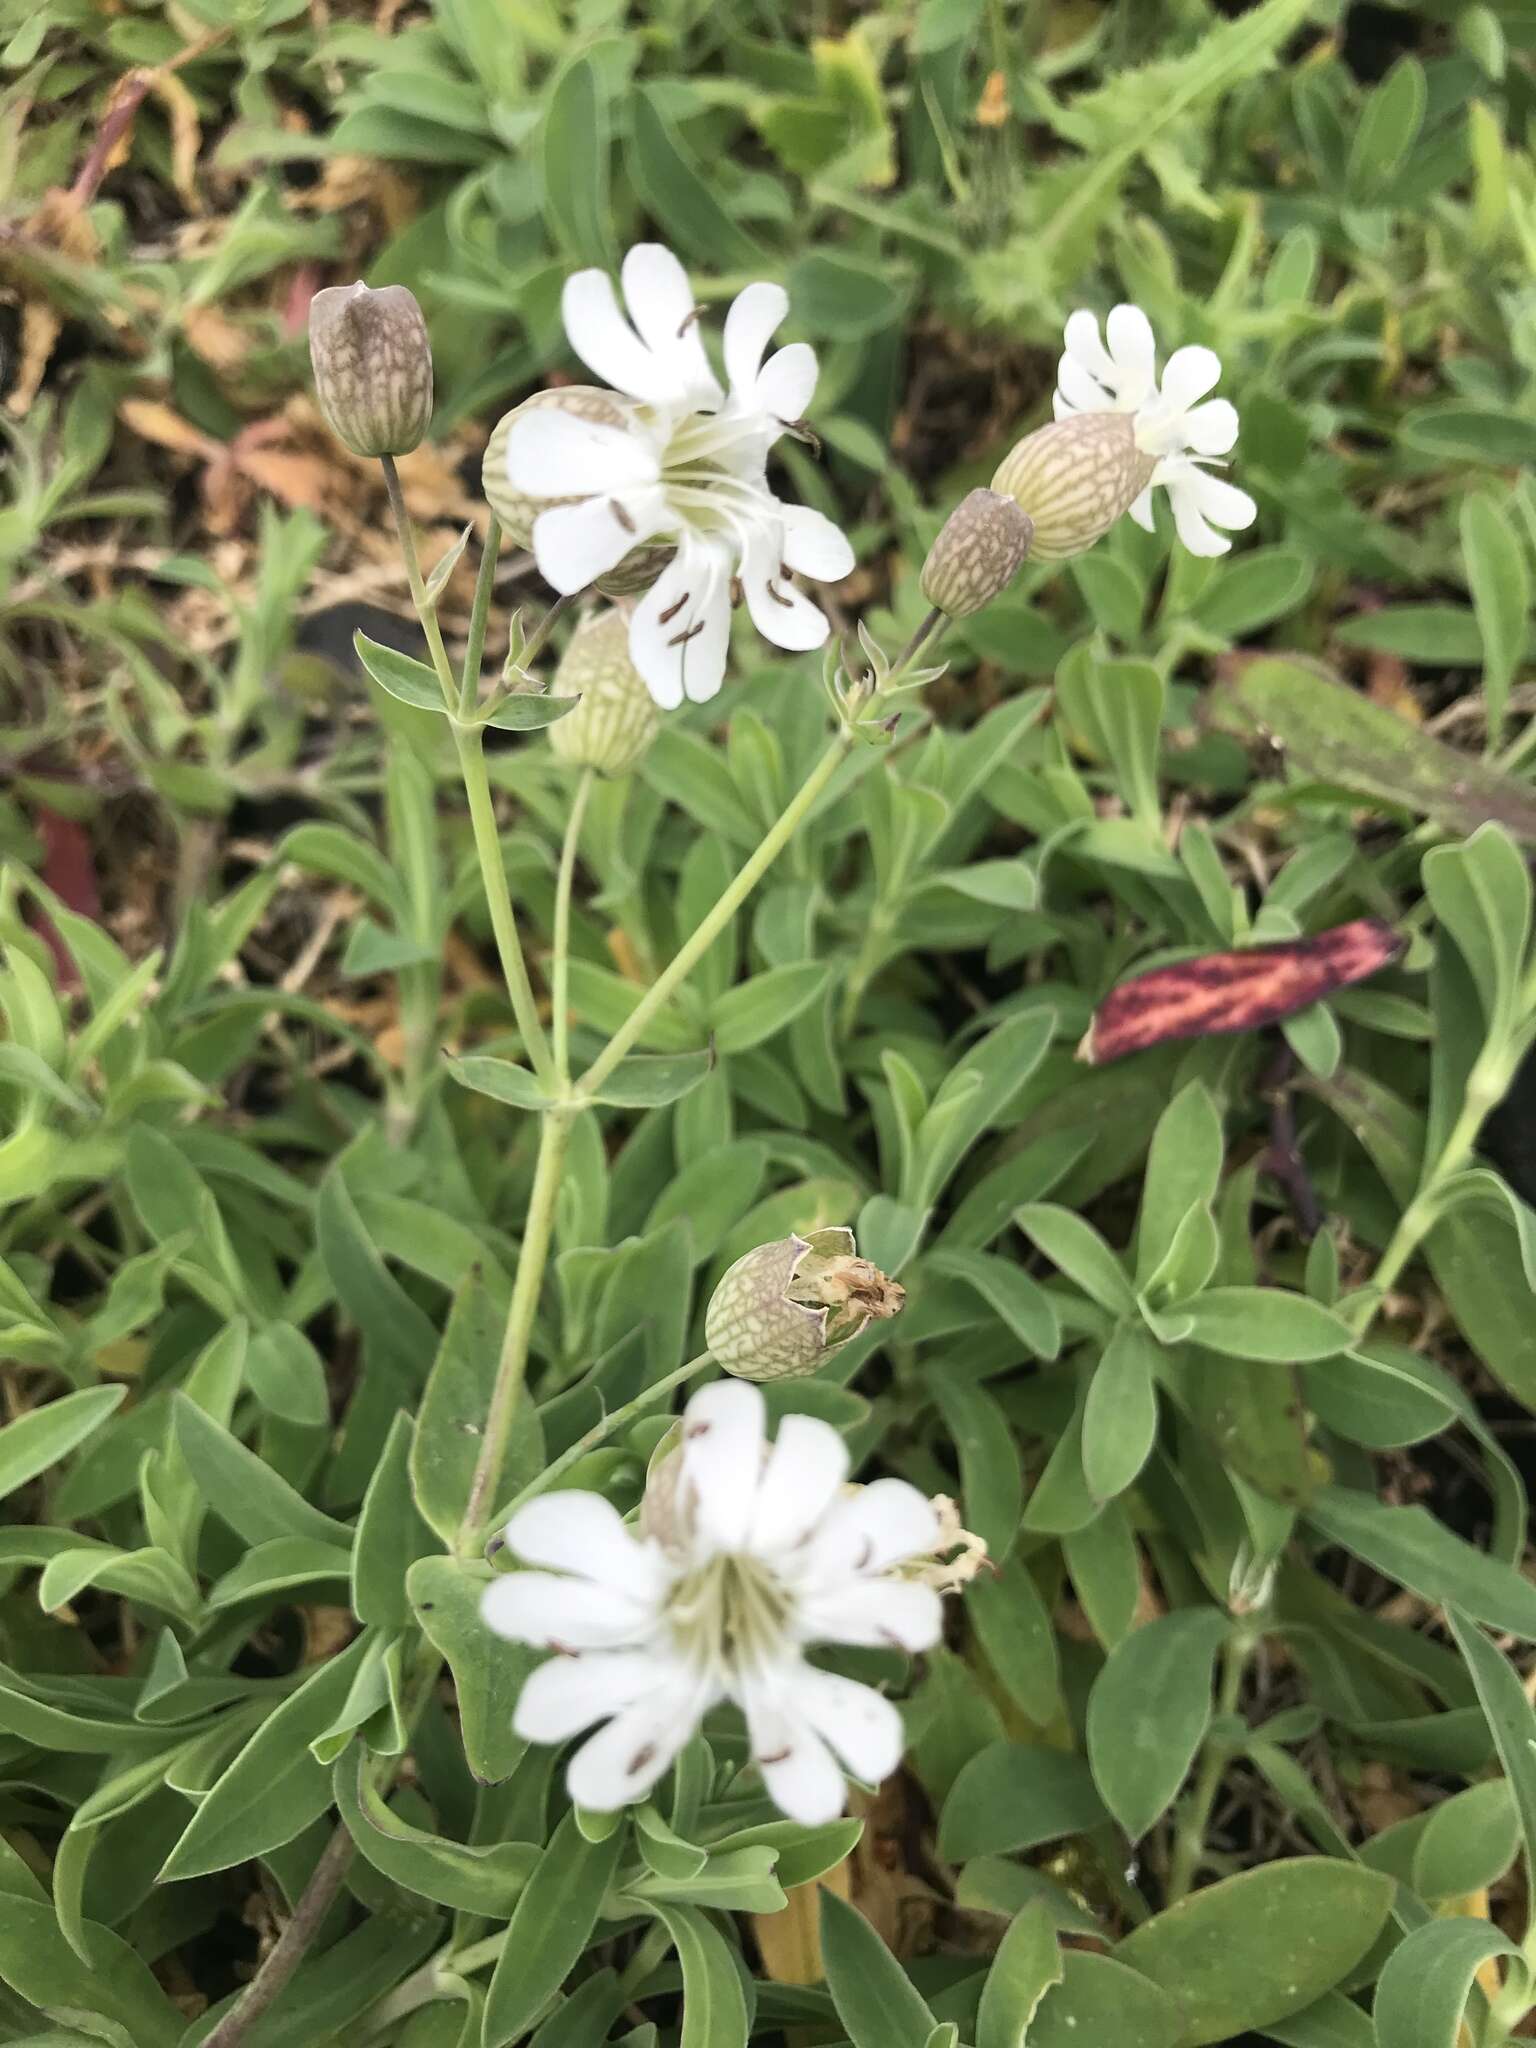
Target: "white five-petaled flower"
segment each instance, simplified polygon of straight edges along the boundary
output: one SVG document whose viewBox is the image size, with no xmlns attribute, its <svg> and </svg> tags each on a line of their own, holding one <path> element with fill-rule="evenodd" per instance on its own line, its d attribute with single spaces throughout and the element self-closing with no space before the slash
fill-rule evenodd
<svg viewBox="0 0 1536 2048">
<path fill-rule="evenodd" d="M 771 282 L 750 284 L 728 308 L 722 341 L 729 390 L 723 392 L 703 348 L 694 298 L 681 263 L 662 245 L 632 247 L 621 268 L 627 319 L 606 271 L 586 270 L 567 279 L 561 310 L 575 354 L 629 401 L 625 425 L 607 424 L 547 405 L 516 418 L 505 447 L 511 488 L 532 497 L 578 499 L 543 510 L 533 524 L 532 542 L 540 573 L 561 593 L 577 592 L 609 572 L 642 542 L 675 543 L 676 553 L 634 610 L 630 654 L 652 694 L 663 708 L 714 696 L 723 679 L 736 584 L 760 633 L 780 647 L 805 651 L 822 645 L 829 630 L 825 616 L 792 584 L 791 571 L 835 581 L 853 568 L 853 549 L 834 523 L 810 508 L 782 503 L 767 486 L 766 459 L 774 440 L 801 420 L 814 391 L 818 367 L 813 349 L 801 342 L 764 355 L 789 306 L 786 293 Z"/>
<path fill-rule="evenodd" d="M 1149 482 L 1128 509 L 1144 528 L 1152 531 L 1151 489 L 1166 487 L 1180 540 L 1195 555 L 1212 556 L 1227 552 L 1232 543 L 1214 528 L 1243 529 L 1254 521 L 1257 508 L 1248 494 L 1209 472 L 1209 465 L 1232 450 L 1238 435 L 1238 412 L 1228 400 L 1205 398 L 1221 378 L 1221 361 L 1211 349 L 1185 346 L 1171 354 L 1159 382 L 1154 334 L 1146 314 L 1137 306 L 1121 303 L 1108 314 L 1103 339 L 1094 313 L 1078 309 L 1067 320 L 1053 406 L 1057 420 L 1083 413 L 1114 412 L 1134 415 L 1136 448 L 1156 462 Z"/>
<path fill-rule="evenodd" d="M 633 1534 L 610 1503 L 586 1491 L 549 1492 L 516 1511 L 505 1532 L 509 1547 L 535 1569 L 500 1577 L 484 1593 L 483 1617 L 497 1634 L 555 1652 L 524 1684 L 513 1722 L 532 1742 L 561 1742 L 598 1721 L 607 1723 L 576 1751 L 567 1784 L 577 1804 L 608 1812 L 645 1797 L 713 1705 L 733 1700 L 745 1713 L 752 1754 L 773 1800 L 790 1817 L 811 1825 L 839 1815 L 847 1797 L 843 1767 L 873 1785 L 896 1769 L 904 1744 L 897 1707 L 866 1685 L 816 1668 L 802 1654 L 814 1642 L 925 1650 L 941 1633 L 941 1599 L 932 1586 L 893 1569 L 930 1553 L 944 1539 L 936 1512 L 915 1488 L 893 1477 L 845 1489 L 848 1455 L 840 1434 L 818 1418 L 786 1415 L 770 1448 L 764 1441 L 764 1399 L 754 1384 L 727 1379 L 700 1390 L 686 1406 L 677 1467 L 666 1461 L 650 1484 L 661 1499 L 657 1533 Z"/>
</svg>

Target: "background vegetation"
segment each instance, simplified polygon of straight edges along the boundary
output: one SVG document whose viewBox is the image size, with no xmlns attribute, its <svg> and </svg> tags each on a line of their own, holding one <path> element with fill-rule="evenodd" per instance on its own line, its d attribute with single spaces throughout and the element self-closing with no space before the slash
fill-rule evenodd
<svg viewBox="0 0 1536 2048">
<path fill-rule="evenodd" d="M 360 1850 L 299 1971 L 250 2044 L 644 2043 L 1166 2048 L 1263 2039 L 1302 2048 L 1493 2048 L 1525 2023 L 1536 1803 L 1525 1504 L 1536 1402 L 1536 1168 L 1518 1072 L 1536 1011 L 1525 851 L 1536 837 L 1530 646 L 1536 433 L 1532 20 L 1519 4 L 1338 5 L 1336 0 L 932 0 L 871 8 L 553 0 L 2 0 L 0 293 L 4 372 L 0 1058 L 0 1494 L 0 2040 L 198 2042 L 272 1947 L 338 1824 Z M 513 1658 L 476 1628 L 472 1582 L 440 1551 L 499 1331 L 532 1173 L 535 1118 L 453 1084 L 439 1051 L 512 1046 L 448 734 L 368 682 L 352 634 L 418 648 L 380 482 L 327 435 L 306 388 L 305 308 L 323 283 L 407 281 L 427 308 L 439 374 L 433 439 L 400 467 L 429 560 L 477 523 L 479 452 L 499 413 L 568 362 L 558 319 L 562 278 L 650 234 L 678 249 L 710 302 L 773 276 L 821 353 L 820 452 L 784 444 L 789 483 L 849 527 L 863 563 L 836 601 L 894 648 L 922 617 L 916 570 L 944 512 L 1046 411 L 1065 312 L 1134 298 L 1165 342 L 1213 345 L 1244 423 L 1234 472 L 1261 503 L 1258 533 L 1214 564 L 1126 524 L 1066 570 L 1040 564 L 945 643 L 951 666 L 887 751 L 863 750 L 646 1043 L 720 1057 L 675 1105 L 605 1108 L 576 1127 L 517 1459 L 523 1477 L 700 1346 L 702 1304 L 733 1256 L 792 1227 L 845 1222 L 910 1291 L 908 1312 L 777 1398 L 835 1420 L 863 1460 L 959 1498 L 995 1562 L 921 1669 L 864 1659 L 906 1702 L 911 1762 L 854 1827 L 773 1832 L 728 1730 L 691 1750 L 652 1825 L 591 1840 L 566 1816 L 550 1758 L 510 1738 Z M 594 1051 L 777 815 L 824 741 L 819 672 L 743 639 L 727 696 L 674 717 L 635 776 L 600 788 L 588 816 L 570 981 L 578 1050 Z M 1074 1057 L 1096 1003 L 1133 968 L 1370 916 L 1406 935 L 1395 967 L 1266 1033 L 1162 1047 L 1101 1068 Z M 509 878 L 537 960 L 548 948 L 571 777 L 536 736 L 492 753 Z M 615 1438 L 580 1473 L 628 1507 L 661 1424 Z M 494 670 L 537 578 L 505 554 L 485 653 Z M 405 1649 L 425 1633 L 450 1673 L 412 1697 Z M 443 594 L 450 644 L 464 645 L 473 561 Z"/>
</svg>

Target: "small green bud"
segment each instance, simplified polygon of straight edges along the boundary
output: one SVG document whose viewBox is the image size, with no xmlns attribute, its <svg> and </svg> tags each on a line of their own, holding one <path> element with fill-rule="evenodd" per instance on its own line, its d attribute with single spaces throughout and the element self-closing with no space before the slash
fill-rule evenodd
<svg viewBox="0 0 1536 2048">
<path fill-rule="evenodd" d="M 430 420 L 433 396 L 433 368 L 430 342 L 421 309 L 410 290 L 398 284 L 374 291 L 359 281 L 351 286 L 326 288 L 315 295 L 309 311 L 310 350 L 318 404 L 333 432 L 352 452 L 364 456 L 404 455 L 418 446 Z"/>
<path fill-rule="evenodd" d="M 482 489 L 487 502 L 515 547 L 531 548 L 533 523 L 541 513 L 552 508 L 581 502 L 582 494 L 541 498 L 514 489 L 508 475 L 507 442 L 514 422 L 527 410 L 551 406 L 600 425 L 629 427 L 637 410 L 635 403 L 603 388 L 574 385 L 539 390 L 501 418 L 487 443 L 482 460 Z M 670 544 L 645 543 L 634 549 L 610 572 L 596 581 L 595 587 L 609 596 L 631 595 L 649 588 L 675 552 Z"/>
<path fill-rule="evenodd" d="M 1034 522 L 1031 556 L 1037 560 L 1062 560 L 1088 551 L 1129 508 L 1150 482 L 1157 458 L 1142 452 L 1136 444 L 1136 421 L 1130 413 L 1080 413 L 1049 423 L 1021 440 L 1004 460 L 992 481 L 992 489 L 1011 498 Z"/>
<path fill-rule="evenodd" d="M 965 618 L 984 608 L 1008 586 L 1029 552 L 1034 523 L 1013 499 L 992 489 L 980 488 L 971 491 L 949 516 L 929 552 L 921 576 L 921 590 L 928 603 L 952 618 Z"/>
<path fill-rule="evenodd" d="M 629 623 L 620 611 L 609 607 L 580 621 L 555 673 L 553 694 L 580 697 L 577 707 L 548 728 L 551 749 L 561 759 L 616 777 L 631 771 L 647 752 L 661 724 L 661 714 L 628 654 Z"/>
<path fill-rule="evenodd" d="M 905 1290 L 857 1254 L 853 1233 L 845 1228 L 828 1228 L 762 1245 L 737 1260 L 717 1285 L 706 1313 L 705 1340 L 716 1361 L 732 1375 L 756 1381 L 805 1376 L 864 1329 L 870 1320 L 894 1317 L 904 1305 Z"/>
</svg>

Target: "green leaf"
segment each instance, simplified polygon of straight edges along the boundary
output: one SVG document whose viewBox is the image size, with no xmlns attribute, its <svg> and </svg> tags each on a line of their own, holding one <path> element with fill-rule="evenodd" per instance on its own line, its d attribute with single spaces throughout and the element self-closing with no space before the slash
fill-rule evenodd
<svg viewBox="0 0 1536 2048">
<path fill-rule="evenodd" d="M 1460 521 L 1461 542 L 1484 653 L 1483 685 L 1491 747 L 1496 745 L 1503 728 L 1512 680 L 1524 653 L 1528 636 L 1531 589 L 1524 551 L 1505 513 L 1492 498 L 1478 493 L 1463 502 Z"/>
<path fill-rule="evenodd" d="M 1015 1211 L 1015 1221 L 1027 1237 L 1092 1299 L 1118 1317 L 1136 1313 L 1135 1297 L 1121 1260 L 1090 1223 L 1072 1211 L 1054 1204 L 1032 1203 Z"/>
<path fill-rule="evenodd" d="M 755 271 L 764 259 L 759 245 L 726 213 L 716 196 L 716 188 L 700 171 L 665 111 L 664 94 L 651 85 L 641 84 L 634 90 L 630 105 L 630 144 L 626 162 L 647 210 L 666 231 L 670 240 L 695 261 L 717 270 L 743 266 Z"/>
<path fill-rule="evenodd" d="M 804 962 L 773 968 L 727 991 L 713 1005 L 709 1025 L 718 1051 L 723 1054 L 743 1052 L 776 1034 L 821 996 L 831 972 L 827 964 Z"/>
<path fill-rule="evenodd" d="M 482 2039 L 484 2048 L 503 2048 L 524 2033 L 552 1995 L 560 1990 L 575 1963 L 590 1943 L 627 1834 L 622 1826 L 600 1843 L 589 1842 L 581 1833 L 574 1814 L 567 1814 L 556 1830 L 519 1898 L 487 1994 Z"/>
<path fill-rule="evenodd" d="M 852 2048 L 925 2048 L 937 2021 L 899 1963 L 864 1916 L 826 1888 L 820 1894 L 820 1934 L 827 1986 Z"/>
<path fill-rule="evenodd" d="M 292 1324 L 274 1321 L 251 1336 L 246 1358 L 246 1375 L 252 1392 L 269 1413 L 302 1428 L 323 1428 L 330 1420 L 330 1410 L 323 1363 L 309 1339 Z"/>
<path fill-rule="evenodd" d="M 171 1394 L 177 1444 L 212 1511 L 252 1545 L 287 1537 L 300 1537 L 347 1551 L 352 1543 L 352 1531 L 312 1505 L 275 1471 L 211 1418 L 178 1389 Z"/>
<path fill-rule="evenodd" d="M 1474 1785 L 1430 1808 L 1413 1853 L 1411 1879 L 1413 1887 L 1426 1901 L 1459 1900 L 1486 1888 L 1504 1876 L 1519 1852 L 1521 1839 L 1520 1817 L 1509 1779 L 1495 1778 Z"/>
<path fill-rule="evenodd" d="M 505 1291 L 492 1288 L 481 1274 L 471 1272 L 456 1295 L 426 1383 L 411 1451 L 410 1467 L 415 1504 L 426 1523 L 446 1545 L 453 1546 L 459 1534 L 479 1456 L 484 1419 L 489 1407 L 507 1312 Z M 534 1429 L 537 1425 L 529 1403 L 523 1403 Z"/>
<path fill-rule="evenodd" d="M 1113 1650 L 1091 1687 L 1086 1718 L 1087 1751 L 1094 1779 L 1107 1807 L 1133 1843 L 1145 1835 L 1174 1799 L 1204 1739 L 1212 1716 L 1212 1664 L 1231 1627 L 1226 1615 L 1212 1608 L 1178 1610 L 1132 1631 Z"/>
<path fill-rule="evenodd" d="M 1265 2029 L 1268 2038 L 1286 2048 L 1378 2048 L 1378 2038 L 1370 2017 L 1342 1993 L 1329 1992 L 1320 2000 L 1283 2020 L 1271 2022 Z"/>
<path fill-rule="evenodd" d="M 957 1452 L 960 1464 L 964 1513 L 968 1525 L 987 1542 L 988 1554 L 995 1560 L 1006 1556 L 1017 1530 L 1023 1503 L 1023 1482 L 1018 1446 L 994 1397 L 981 1385 L 938 1374 L 928 1383 Z"/>
<path fill-rule="evenodd" d="M 492 1575 L 488 1567 L 449 1557 L 426 1557 L 409 1568 L 407 1592 L 419 1625 L 448 1663 L 454 1678 L 465 1758 L 472 1773 L 487 1784 L 497 1784 L 509 1777 L 526 1745 L 512 1731 L 513 1709 L 525 1678 L 540 1659 L 537 1653 L 492 1637 L 480 1615 L 481 1597 Z"/>
<path fill-rule="evenodd" d="M 1523 1840 L 1528 1886 L 1536 1886 L 1536 1711 L 1511 1661 L 1487 1641 L 1482 1632 L 1453 1610 L 1449 1616 L 1451 1628 L 1470 1674 L 1513 1794 Z"/>
<path fill-rule="evenodd" d="M 1089 2044 L 1113 2044 L 1113 2048 L 1180 2048 L 1185 2039 L 1180 2008 L 1169 1994 L 1137 1972 L 1105 1956 L 1069 1949 L 1062 1954 L 1063 1982 L 1045 1995 L 1028 2038 L 1028 2048 L 1089 2048 Z"/>
<path fill-rule="evenodd" d="M 1015 1553 L 1001 1560 L 997 1569 L 981 1574 L 967 1591 L 966 1610 L 990 1664 L 1024 1714 L 1039 1727 L 1048 1726 L 1061 1712 L 1059 1653 L 1049 1610 L 1026 1561 Z"/>
<path fill-rule="evenodd" d="M 68 1394 L 34 1409 L 0 1428 L 0 1498 L 11 1494 L 69 1454 L 120 1406 L 128 1389 L 121 1385 L 103 1385 Z"/>
<path fill-rule="evenodd" d="M 688 1904 L 653 1901 L 649 1907 L 671 1935 L 682 1971 L 683 2006 L 678 2048 L 746 2048 L 749 2024 L 742 1977 L 729 1945 L 702 1911 Z"/>
<path fill-rule="evenodd" d="M 1095 1788 L 1088 1765 L 1082 1758 L 1053 1749 L 1003 1742 L 979 1752 L 964 1766 L 943 1806 L 939 1831 L 940 1853 L 949 1861 L 962 1862 L 975 1855 L 1007 1853 L 1086 1832 L 1105 1823 L 1109 1816 Z"/>
<path fill-rule="evenodd" d="M 206 1875 L 265 1854 L 293 1840 L 331 1804 L 331 1774 L 310 1755 L 309 1744 L 331 1724 L 344 1703 L 363 1658 L 366 1639 L 362 1637 L 320 1666 L 273 1711 L 239 1751 L 196 1810 L 158 1875 L 163 1884 Z"/>
<path fill-rule="evenodd" d="M 1441 925 L 1450 933 L 1477 987 L 1489 1032 L 1507 1030 L 1532 918 L 1532 891 L 1526 864 L 1506 833 L 1490 822 L 1459 846 L 1433 849 L 1423 862 L 1424 887 Z"/>
<path fill-rule="evenodd" d="M 1061 1347 L 1061 1324 L 1047 1290 L 1007 1258 L 977 1250 L 936 1250 L 927 1260 L 925 1269 L 953 1277 L 974 1288 L 1033 1356 L 1055 1358 Z"/>
<path fill-rule="evenodd" d="M 390 865 L 373 845 L 356 833 L 334 825 L 316 823 L 297 826 L 286 835 L 274 855 L 275 864 L 290 862 L 346 882 L 362 891 L 373 903 L 389 911 L 396 925 L 408 927 L 409 913 L 402 885 Z"/>
<path fill-rule="evenodd" d="M 681 1099 L 701 1084 L 716 1066 L 716 1050 L 712 1047 L 695 1052 L 673 1055 L 635 1055 L 620 1061 L 591 1099 L 596 1102 L 627 1108 L 642 1109 L 663 1106 Z"/>
<path fill-rule="evenodd" d="M 1051 1912 L 1042 1901 L 1026 1906 L 1012 1922 L 989 1969 L 981 1995 L 976 2028 L 976 2048 L 1026 2048 L 1034 2016 L 1047 1992 L 1064 1979 L 1063 1961 Z"/>
<path fill-rule="evenodd" d="M 1456 1608 L 1477 1620 L 1530 1641 L 1536 1641 L 1536 1587 L 1512 1566 L 1480 1551 L 1440 1523 L 1422 1507 L 1392 1507 L 1362 1492 L 1331 1485 L 1322 1489 L 1306 1510 L 1306 1518 L 1327 1541 L 1339 1544 L 1376 1569 L 1436 1604 Z"/>
<path fill-rule="evenodd" d="M 1520 1951 L 1494 1927 L 1482 1920 L 1459 1917 L 1431 1922 L 1414 1930 L 1388 1957 L 1376 1989 L 1374 2016 L 1377 2038 L 1395 2048 L 1457 2048 L 1463 2018 L 1483 1964 L 1498 1956 L 1519 1957 Z"/>
<path fill-rule="evenodd" d="M 542 730 L 570 714 L 580 701 L 579 697 L 550 695 L 532 690 L 516 690 L 495 699 L 490 707 L 480 712 L 477 723 L 496 729 L 520 733 Z"/>
<path fill-rule="evenodd" d="M 1192 609 L 1192 617 L 1209 631 L 1234 641 L 1294 611 L 1302 604 L 1313 585 L 1315 570 L 1312 560 L 1295 547 L 1259 547 L 1233 559 L 1203 588 Z"/>
<path fill-rule="evenodd" d="M 388 695 L 415 708 L 447 717 L 449 710 L 439 678 L 431 666 L 375 641 L 358 630 L 353 636 L 353 645 L 359 661 L 368 674 Z"/>
<path fill-rule="evenodd" d="M 1215 1201 L 1224 1155 L 1222 1120 L 1210 1092 L 1197 1080 L 1181 1088 L 1157 1122 L 1149 1152 L 1141 1199 L 1137 1244 L 1136 1282 L 1143 1287 L 1164 1262 L 1172 1247 L 1182 1219 L 1193 1206 Z"/>
<path fill-rule="evenodd" d="M 1525 844 L 1536 842 L 1536 796 L 1516 780 L 1436 740 L 1395 713 L 1316 669 L 1296 661 L 1265 656 L 1245 665 L 1238 676 L 1215 695 L 1213 709 L 1218 722 L 1245 735 L 1268 738 L 1284 746 L 1289 764 L 1300 774 L 1371 798 L 1393 812 L 1408 811 L 1424 815 L 1457 834 L 1469 834 L 1492 818 Z M 1505 451 L 1500 463 L 1516 459 Z"/>
<path fill-rule="evenodd" d="M 411 1487 L 410 1464 L 414 1433 L 410 1417 L 397 1413 L 364 1496 L 353 1547 L 351 1580 L 353 1611 L 361 1622 L 399 1630 L 412 1620 L 405 1582 L 411 1564 L 434 1549 L 432 1534 L 417 1510 Z"/>
<path fill-rule="evenodd" d="M 1363 1867 L 1316 1857 L 1297 1857 L 1251 1869 L 1197 1891 L 1134 1930 L 1117 1945 L 1116 1955 L 1176 1997 L 1186 2018 L 1180 2048 L 1203 2048 L 1299 2011 L 1339 1984 L 1368 1952 L 1385 1924 L 1395 1889 L 1391 1879 Z"/>
<path fill-rule="evenodd" d="M 548 1098 L 536 1077 L 528 1070 L 513 1062 L 489 1055 L 468 1055 L 460 1057 L 446 1055 L 444 1063 L 453 1077 L 461 1086 L 490 1098 L 525 1110 L 538 1111 L 546 1105 Z"/>
<path fill-rule="evenodd" d="M 64 2040 L 108 2041 L 115 2048 L 177 2048 L 186 2029 L 185 2017 L 170 2001 L 138 1954 L 115 1933 L 90 1921 L 83 1923 L 83 1942 L 90 1961 L 86 1970 L 58 1927 L 52 1903 L 14 1894 L 6 1895 L 0 1913 L 0 1980 L 59 2025 L 73 2030 Z M 50 2037 L 31 2033 L 33 2042 L 44 2043 Z"/>
<path fill-rule="evenodd" d="M 1177 1305 L 1171 1313 L 1189 1317 L 1191 1340 L 1225 1356 L 1254 1361 L 1290 1364 L 1330 1357 L 1350 1348 L 1354 1340 L 1350 1327 L 1333 1311 L 1307 1297 L 1272 1288 L 1215 1287 Z"/>
<path fill-rule="evenodd" d="M 1093 1498 L 1102 1501 L 1119 1496 L 1135 1481 L 1151 1451 L 1156 1437 L 1158 1414 L 1155 1374 L 1159 1348 L 1142 1325 L 1124 1322 L 1118 1324 L 1093 1371 L 1084 1402 L 1081 1452 L 1083 1473 Z"/>
<path fill-rule="evenodd" d="M 578 55 L 565 65 L 545 99 L 542 151 L 545 214 L 557 244 L 572 260 L 605 268 L 611 261 L 611 209 L 609 197 L 609 117 L 607 101 L 600 93 L 596 66 L 588 56 Z"/>
<path fill-rule="evenodd" d="M 1354 134 L 1347 167 L 1347 183 L 1356 202 L 1380 196 L 1408 159 L 1424 119 L 1428 87 L 1423 66 L 1411 54 L 1400 58 L 1380 85 L 1366 96 L 1363 113 Z"/>
<path fill-rule="evenodd" d="M 458 1910 L 496 1919 L 508 1917 L 544 1852 L 536 1844 L 506 1841 L 471 1847 L 410 1826 L 387 1807 L 371 1781 L 369 1758 L 360 1746 L 336 1759 L 332 1783 L 340 1817 L 364 1858 L 381 1873 L 414 1894 Z"/>
<path fill-rule="evenodd" d="M 425 1364 L 437 1351 L 438 1335 L 434 1325 L 391 1274 L 361 1218 L 352 1195 L 337 1165 L 333 1165 L 321 1181 L 316 1206 L 316 1231 L 321 1260 L 339 1302 L 363 1332 L 373 1353 L 413 1388 L 419 1384 Z"/>
</svg>

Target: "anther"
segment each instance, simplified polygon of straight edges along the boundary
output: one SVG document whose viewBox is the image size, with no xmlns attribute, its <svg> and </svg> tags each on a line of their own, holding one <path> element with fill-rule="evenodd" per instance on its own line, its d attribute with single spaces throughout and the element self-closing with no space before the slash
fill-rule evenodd
<svg viewBox="0 0 1536 2048">
<path fill-rule="evenodd" d="M 637 529 L 634 521 L 620 501 L 615 498 L 610 498 L 609 507 L 615 519 L 623 528 L 627 532 L 633 535 Z"/>
<path fill-rule="evenodd" d="M 689 592 L 684 592 L 677 600 L 658 615 L 658 623 L 665 625 L 671 622 L 689 601 Z"/>
</svg>

